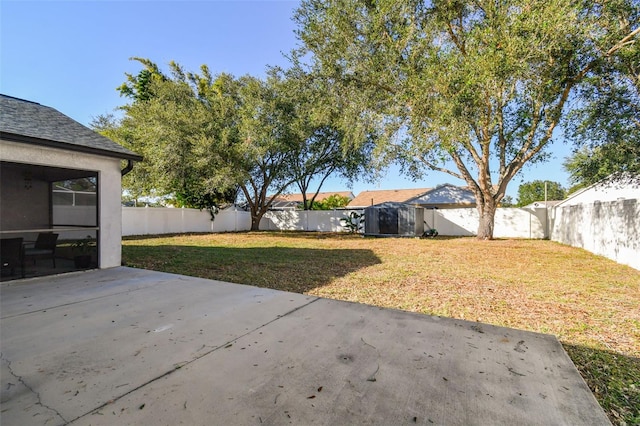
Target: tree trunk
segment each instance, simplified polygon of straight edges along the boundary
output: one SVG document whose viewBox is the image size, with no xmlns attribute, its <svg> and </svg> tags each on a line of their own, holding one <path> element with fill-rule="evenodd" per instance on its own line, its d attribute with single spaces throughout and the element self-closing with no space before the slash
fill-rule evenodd
<svg viewBox="0 0 640 426">
<path fill-rule="evenodd" d="M 493 240 L 495 215 L 497 204 L 492 197 L 490 199 L 486 199 L 477 206 L 479 214 L 479 223 L 477 237 L 480 240 Z"/>
<path fill-rule="evenodd" d="M 259 212 L 257 213 L 252 213 L 251 218 L 251 231 L 259 231 L 259 228 L 260 222 L 264 214 L 264 212 Z"/>
</svg>

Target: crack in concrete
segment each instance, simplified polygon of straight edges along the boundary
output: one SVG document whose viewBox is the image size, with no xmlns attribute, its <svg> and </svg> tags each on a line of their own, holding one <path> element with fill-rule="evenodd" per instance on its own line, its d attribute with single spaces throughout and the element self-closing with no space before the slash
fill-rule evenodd
<svg viewBox="0 0 640 426">
<path fill-rule="evenodd" d="M 86 416 L 97 412 L 107 406 L 112 404 L 126 396 L 144 387 L 170 375 L 175 372 L 205 357 L 214 352 L 228 347 L 240 339 L 265 327 L 299 310 L 304 308 L 321 299 L 322 298 L 317 297 L 312 300 L 285 313 L 277 316 L 273 319 L 245 333 L 240 335 L 235 338 L 220 345 L 196 357 L 191 360 L 175 364 L 173 368 L 158 376 L 147 381 L 124 393 L 81 415 L 68 422 L 68 423 L 72 423 Z"/>
<path fill-rule="evenodd" d="M 8 369 L 10 374 L 36 397 L 36 404 L 54 413 L 62 420 L 63 424 L 68 424 L 68 422 L 61 413 L 54 408 L 43 403 L 40 396 L 39 392 L 37 392 L 29 385 L 24 381 L 23 377 L 16 374 L 12 368 L 11 365 L 12 362 L 4 356 L 4 355 L 1 351 L 0 353 L 0 360 L 6 363 Z"/>
</svg>

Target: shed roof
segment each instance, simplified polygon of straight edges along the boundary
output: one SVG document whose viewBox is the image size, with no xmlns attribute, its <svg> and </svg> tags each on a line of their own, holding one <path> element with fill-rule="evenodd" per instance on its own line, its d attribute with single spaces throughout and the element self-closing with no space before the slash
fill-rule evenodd
<svg viewBox="0 0 640 426">
<path fill-rule="evenodd" d="M 143 160 L 141 156 L 123 147 L 74 120 L 53 108 L 42 105 L 38 103 L 0 94 L 0 135 L 2 139 L 25 143 L 83 152 L 112 157 L 139 161 Z"/>
<path fill-rule="evenodd" d="M 466 187 L 460 187 L 450 184 L 443 184 L 419 196 L 409 200 L 406 202 L 424 205 L 449 205 L 470 206 L 474 206 L 476 202 L 474 194 L 471 190 Z"/>
<path fill-rule="evenodd" d="M 399 202 L 395 202 L 385 202 L 371 206 L 365 208 L 365 210 L 370 209 L 422 209 L 422 207 L 418 205 Z"/>
</svg>

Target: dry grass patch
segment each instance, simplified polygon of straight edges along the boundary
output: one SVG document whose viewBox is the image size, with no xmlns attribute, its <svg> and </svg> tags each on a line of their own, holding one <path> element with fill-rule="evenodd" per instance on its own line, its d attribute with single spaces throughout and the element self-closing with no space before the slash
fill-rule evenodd
<svg viewBox="0 0 640 426">
<path fill-rule="evenodd" d="M 556 335 L 563 344 L 613 422 L 617 424 L 640 424 L 640 272 L 579 249 L 541 240 L 501 240 L 485 242 L 470 238 L 406 239 L 376 239 L 344 234 L 294 233 L 241 233 L 229 234 L 186 235 L 156 238 L 126 239 L 123 243 L 124 260 L 132 266 L 272 288 L 429 314 L 458 318 Z"/>
</svg>

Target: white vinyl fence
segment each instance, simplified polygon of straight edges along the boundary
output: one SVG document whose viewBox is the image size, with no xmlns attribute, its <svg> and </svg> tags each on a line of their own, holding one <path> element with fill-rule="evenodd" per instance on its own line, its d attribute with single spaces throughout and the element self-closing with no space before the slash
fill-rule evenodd
<svg viewBox="0 0 640 426">
<path fill-rule="evenodd" d="M 135 235 L 166 234 L 192 232 L 225 232 L 246 231 L 250 229 L 251 221 L 250 214 L 244 211 L 224 210 L 219 212 L 212 221 L 209 212 L 195 209 L 149 208 L 123 207 L 123 235 Z M 270 211 L 265 214 L 260 223 L 260 230 L 300 231 L 347 232 L 341 219 L 345 218 L 352 212 L 362 213 L 363 209 L 353 210 L 309 211 Z M 498 237 L 525 238 L 546 238 L 546 209 L 525 209 L 505 208 L 497 210 L 494 235 Z M 436 228 L 441 235 L 456 236 L 469 236 L 477 234 L 478 214 L 477 209 L 459 209 L 425 210 L 426 226 Z"/>
<path fill-rule="evenodd" d="M 496 211 L 494 227 L 494 238 L 526 238 L 541 239 L 547 237 L 547 214 L 546 209 L 542 208 L 523 209 L 519 208 L 500 208 Z M 476 235 L 479 221 L 479 212 L 474 208 L 463 208 L 461 209 L 429 209 L 425 211 L 424 218 L 428 228 L 435 228 L 440 235 L 451 236 L 471 236 Z"/>
<path fill-rule="evenodd" d="M 536 208 L 527 209 L 515 208 L 501 208 L 496 211 L 494 236 L 498 238 L 527 238 L 540 239 L 545 238 L 585 249 L 640 270 L 640 203 L 635 199 L 608 202 L 562 206 L 554 209 Z M 218 213 L 212 222 L 209 212 L 195 209 L 147 208 L 122 207 L 123 236 L 196 232 L 226 232 L 249 231 L 251 224 L 250 213 L 240 210 L 225 210 Z M 341 219 L 347 217 L 351 211 L 360 213 L 364 210 L 337 210 L 333 211 L 268 211 L 260 223 L 260 230 L 347 232 Z M 478 221 L 477 209 L 462 209 L 448 209 L 426 210 L 424 216 L 427 228 L 436 228 L 441 236 L 476 236 Z"/>
<path fill-rule="evenodd" d="M 611 259 L 619 263 L 628 265 L 640 271 L 640 202 L 636 199 L 626 199 L 626 200 L 559 206 L 551 211 L 551 239 L 566 244 L 584 249 Z"/>
<path fill-rule="evenodd" d="M 351 212 L 362 213 L 363 209 L 356 209 L 354 210 L 309 211 L 296 211 L 292 210 L 284 211 L 270 211 L 265 214 L 260 223 L 260 230 L 304 231 L 335 232 L 344 232 L 349 230 L 343 226 L 341 219 L 348 217 Z"/>
<path fill-rule="evenodd" d="M 122 235 L 152 235 L 195 232 L 227 232 L 246 231 L 250 229 L 251 221 L 250 213 L 241 210 L 237 211 L 227 210 L 218 213 L 213 221 L 208 211 L 204 210 L 181 208 L 176 208 L 122 207 Z"/>
</svg>

